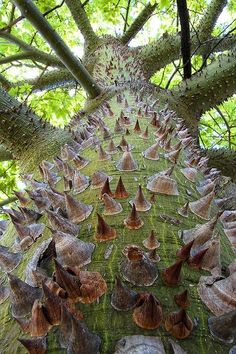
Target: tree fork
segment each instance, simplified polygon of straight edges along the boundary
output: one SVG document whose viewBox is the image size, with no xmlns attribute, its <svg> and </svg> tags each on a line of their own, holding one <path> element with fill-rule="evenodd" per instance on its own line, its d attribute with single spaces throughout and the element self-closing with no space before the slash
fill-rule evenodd
<svg viewBox="0 0 236 354">
<path fill-rule="evenodd" d="M 14 0 L 15 5 L 19 8 L 22 13 L 32 24 L 36 28 L 49 44 L 58 56 L 63 63 L 85 90 L 88 94 L 90 98 L 94 98 L 98 96 L 101 92 L 101 88 L 98 86 L 89 73 L 75 56 L 57 33 L 43 16 L 31 0 Z"/>
</svg>

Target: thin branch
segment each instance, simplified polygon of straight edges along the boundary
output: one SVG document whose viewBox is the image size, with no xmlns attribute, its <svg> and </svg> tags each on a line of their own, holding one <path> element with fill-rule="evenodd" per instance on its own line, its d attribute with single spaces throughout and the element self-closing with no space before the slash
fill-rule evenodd
<svg viewBox="0 0 236 354">
<path fill-rule="evenodd" d="M 206 149 L 206 146 L 202 137 L 201 132 L 199 132 L 199 139 L 201 142 L 204 149 Z"/>
<path fill-rule="evenodd" d="M 166 34 L 162 38 L 151 44 L 139 47 L 133 49 L 137 57 L 141 59 L 143 63 L 143 67 L 146 73 L 147 78 L 151 77 L 153 74 L 170 63 L 180 58 L 180 53 L 181 41 L 179 35 L 172 35 Z M 234 48 L 236 45 L 236 35 L 228 35 L 230 36 L 216 37 L 212 37 L 203 42 L 199 44 L 199 42 L 196 36 L 192 37 L 192 56 L 197 54 L 202 55 L 211 50 L 211 53 L 215 53 L 220 52 Z"/>
<path fill-rule="evenodd" d="M 228 146 L 230 150 L 231 148 L 231 130 L 229 125 L 224 115 L 220 109 L 219 107 L 215 107 L 216 110 L 219 114 L 223 120 L 225 124 L 227 130 L 228 136 Z"/>
<path fill-rule="evenodd" d="M 200 73 L 194 74 L 191 79 L 187 80 L 179 85 L 172 89 L 172 96 L 175 102 L 174 105 L 180 109 L 188 106 L 189 113 L 192 111 L 195 116 L 199 116 L 203 113 L 214 107 L 233 95 L 236 91 L 236 87 L 234 78 L 236 77 L 236 48 L 227 54 L 219 56 Z M 196 124 L 193 120 L 192 125 Z"/>
<path fill-rule="evenodd" d="M 44 16 L 46 16 L 51 13 L 57 9 L 61 8 L 65 2 L 65 0 L 61 0 L 63 1 L 58 5 L 57 5 L 51 9 L 47 10 L 43 15 Z"/>
<path fill-rule="evenodd" d="M 32 49 L 32 47 L 28 44 L 22 40 L 18 38 L 12 34 L 7 32 L 1 31 L 0 32 L 0 37 L 6 39 L 7 41 L 16 45 L 20 48 L 25 51 L 31 51 Z"/>
<path fill-rule="evenodd" d="M 15 83 L 14 86 L 20 86 L 26 83 L 33 86 L 32 87 L 33 92 L 48 90 L 54 89 L 60 87 L 75 87 L 77 83 L 75 79 L 67 69 L 61 69 L 63 70 L 48 71 L 50 72 L 46 73 L 42 76 L 34 79 L 26 80 L 18 82 Z"/>
<path fill-rule="evenodd" d="M 143 27 L 144 25 L 148 20 L 154 11 L 157 6 L 157 4 L 151 5 L 149 2 L 134 21 L 129 28 L 123 35 L 121 38 L 121 42 L 124 44 L 126 44 L 130 42 L 137 34 Z"/>
<path fill-rule="evenodd" d="M 10 15 L 9 23 L 11 23 L 13 21 L 15 13 L 15 6 L 13 3 Z M 11 31 L 11 27 L 9 27 L 7 31 L 10 32 Z"/>
<path fill-rule="evenodd" d="M 8 25 L 0 29 L 0 33 L 2 31 L 9 31 L 9 33 L 12 27 L 23 19 L 24 19 L 24 16 L 20 16 L 14 20 L 12 17 L 12 19 Z M 51 9 L 46 11 L 43 15 L 44 16 L 46 16 L 54 11 L 59 8 L 62 7 L 65 1 L 66 0 L 64 0 L 60 3 L 62 4 L 57 5 Z"/>
<path fill-rule="evenodd" d="M 160 82 L 159 81 L 158 86 L 161 86 L 164 78 L 165 74 L 166 67 L 165 67 L 162 72 L 162 74 Z"/>
<path fill-rule="evenodd" d="M 17 197 L 11 197 L 9 198 L 8 198 L 2 201 L 0 201 L 0 207 L 2 207 L 16 201 L 17 199 Z"/>
<path fill-rule="evenodd" d="M 25 52 L 27 52 L 27 55 L 31 55 L 35 58 L 34 59 L 40 61 L 44 63 L 50 64 L 53 66 L 63 67 L 63 65 L 60 60 L 56 57 L 54 56 L 39 50 L 37 48 L 33 47 L 29 44 L 13 35 L 11 33 L 5 32 L 1 32 L 0 30 L 0 37 L 3 38 L 9 42 L 14 44 L 16 45 Z M 19 55 L 24 55 L 24 53 L 19 53 Z"/>
<path fill-rule="evenodd" d="M 124 24 L 123 34 L 125 33 L 127 28 L 128 22 L 129 11 L 130 9 L 131 0 L 128 0 L 126 11 L 125 19 Z"/>
<path fill-rule="evenodd" d="M 236 27 L 234 27 L 234 28 L 230 30 L 227 34 L 219 39 L 211 49 L 205 56 L 204 60 L 200 69 L 198 70 L 200 71 L 204 68 L 206 63 L 207 63 L 207 60 L 216 47 L 223 41 L 224 41 L 225 38 L 236 29 Z"/>
<path fill-rule="evenodd" d="M 178 72 L 179 72 L 180 65 L 180 61 L 179 63 L 176 67 L 175 65 L 175 69 L 169 79 L 166 85 L 165 89 L 169 89 L 168 88 L 172 80 L 176 74 Z M 173 64 L 174 66 L 174 63 Z"/>
<path fill-rule="evenodd" d="M 49 54 L 35 50 L 31 50 L 33 51 L 27 51 L 20 53 L 15 54 L 10 56 L 1 58 L 0 60 L 0 64 L 13 63 L 11 62 L 22 60 L 27 60 L 29 59 L 33 61 L 37 61 L 44 64 L 52 66 L 60 67 L 60 68 L 65 66 L 58 59 L 58 58 Z"/>
<path fill-rule="evenodd" d="M 93 30 L 93 29 L 85 11 L 83 7 L 84 7 L 80 0 L 65 0 L 66 2 L 67 7 L 68 7 L 77 26 L 80 31 L 85 39 L 86 45 L 90 46 L 90 47 L 95 45 L 98 43 L 99 39 Z"/>
<path fill-rule="evenodd" d="M 45 39 L 58 56 L 63 63 L 75 78 L 81 85 L 89 95 L 91 99 L 98 96 L 101 92 L 100 88 L 93 79 L 89 73 L 81 63 L 74 55 L 69 48 L 57 33 L 51 26 L 48 22 L 42 15 L 38 9 L 31 0 L 14 0 L 14 2 L 23 14 L 40 33 Z"/>
<path fill-rule="evenodd" d="M 191 45 L 190 34 L 189 19 L 189 15 L 187 5 L 187 1 L 185 0 L 177 0 L 177 5 L 181 28 L 181 51 L 183 60 L 184 78 L 185 79 L 187 79 L 191 77 Z"/>
</svg>

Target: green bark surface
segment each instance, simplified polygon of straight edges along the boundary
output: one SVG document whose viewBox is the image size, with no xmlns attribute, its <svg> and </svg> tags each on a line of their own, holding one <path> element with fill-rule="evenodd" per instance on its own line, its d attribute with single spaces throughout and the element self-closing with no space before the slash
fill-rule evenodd
<svg viewBox="0 0 236 354">
<path fill-rule="evenodd" d="M 89 270 L 99 271 L 106 281 L 108 286 L 107 293 L 96 302 L 90 305 L 78 305 L 84 315 L 84 320 L 90 331 L 97 333 L 102 338 L 101 354 L 113 354 L 115 347 L 115 343 L 124 336 L 137 334 L 157 336 L 162 339 L 167 353 L 170 353 L 168 346 L 168 339 L 170 335 L 165 331 L 163 323 L 158 330 L 144 330 L 136 326 L 132 319 L 132 311 L 121 312 L 115 311 L 109 303 L 116 274 L 120 274 L 120 264 L 124 257 L 122 253 L 124 246 L 131 244 L 142 246 L 142 242 L 153 228 L 161 244 L 158 252 L 161 261 L 156 264 L 159 274 L 158 278 L 151 287 L 135 287 L 130 284 L 126 283 L 129 287 L 141 292 L 152 292 L 161 302 L 164 315 L 178 309 L 173 300 L 173 296 L 183 290 L 188 289 L 191 303 L 188 313 L 196 325 L 190 337 L 178 342 L 187 353 L 198 354 L 223 354 L 228 353 L 229 347 L 215 341 L 208 331 L 207 320 L 211 313 L 199 298 L 197 287 L 200 275 L 210 275 L 209 272 L 190 269 L 185 263 L 182 272 L 182 280 L 179 286 L 173 287 L 167 287 L 163 282 L 160 275 L 161 271 L 176 261 L 176 252 L 183 244 L 178 235 L 178 231 L 192 228 L 205 222 L 190 212 L 188 218 L 183 218 L 176 211 L 187 201 L 193 201 L 200 198 L 195 185 L 204 178 L 199 171 L 196 183 L 192 183 L 185 178 L 179 170 L 185 166 L 186 153 L 182 151 L 172 176 L 178 184 L 179 196 L 169 196 L 157 194 L 155 202 L 150 210 L 139 214 L 144 222 L 144 226 L 138 230 L 130 230 L 125 227 L 123 222 L 131 210 L 129 202 L 134 197 L 140 183 L 143 188 L 144 193 L 148 200 L 152 194 L 146 188 L 148 177 L 165 170 L 173 164 L 165 158 L 163 149 L 159 149 L 159 161 L 146 160 L 141 153 L 155 142 L 155 129 L 150 124 L 150 117 L 144 117 L 145 105 L 151 106 L 158 96 L 150 87 L 138 83 L 142 78 L 142 72 L 137 73 L 132 64 L 128 67 L 124 52 L 120 57 L 113 72 L 113 78 L 119 79 L 122 72 L 126 81 L 136 78 L 136 83 L 132 84 L 130 88 L 116 88 L 123 97 L 123 102 L 118 104 L 116 94 L 108 101 L 114 115 L 110 116 L 99 107 L 90 113 L 90 117 L 99 115 L 109 128 L 116 146 L 120 142 L 122 134 L 113 133 L 115 121 L 120 115 L 121 110 L 131 119 L 131 125 L 127 127 L 131 134 L 126 136 L 127 142 L 133 146 L 132 153 L 135 160 L 138 164 L 138 168 L 135 172 L 117 171 L 116 164 L 123 154 L 121 150 L 108 161 L 99 161 L 94 146 L 83 150 L 80 154 L 91 162 L 81 170 L 82 174 L 91 177 L 92 173 L 100 169 L 113 178 L 110 185 L 113 192 L 121 175 L 125 186 L 130 195 L 128 199 L 120 200 L 123 210 L 120 214 L 113 216 L 105 216 L 106 222 L 117 230 L 117 238 L 113 241 L 98 243 L 94 238 L 97 220 L 96 211 L 103 215 L 103 206 L 100 198 L 100 189 L 94 190 L 89 187 L 75 198 L 93 206 L 93 211 L 89 218 L 80 223 L 81 227 L 78 237 L 83 240 L 93 242 L 96 246 L 91 263 L 88 267 Z M 21 344 L 17 342 L 17 338 L 26 337 L 12 317 L 8 299 L 0 307 L 0 346 L 3 354 L 27 353 Z M 26 266 L 40 244 L 51 235 L 46 231 L 28 250 L 24 252 L 22 261 L 13 273 L 24 279 Z M 223 231 L 220 222 L 215 229 L 221 234 L 221 261 L 223 267 L 227 267 L 235 257 L 230 244 Z M 48 334 L 48 353 L 65 353 L 66 351 L 60 348 L 58 341 L 58 327 L 54 327 Z M 138 116 L 138 107 L 142 107 L 142 115 L 139 119 L 142 131 L 149 126 L 149 137 L 146 141 L 133 132 L 134 125 Z M 1 244 L 11 246 L 14 242 L 16 232 L 11 227 L 1 240 Z M 104 51 L 102 56 L 99 52 L 100 63 L 110 61 L 114 64 L 114 54 L 110 51 Z M 160 100 L 153 109 L 158 112 L 165 107 L 167 97 L 160 96 Z M 102 147 L 106 149 L 109 140 L 104 141 L 102 132 L 98 129 L 97 134 L 101 142 Z M 163 214 L 179 222 L 177 226 L 160 218 Z M 104 260 L 104 253 L 111 244 L 113 248 L 111 255 L 108 260 Z M 108 80 L 105 66 L 98 75 L 102 80 Z M 0 276 L 1 284 L 7 284 L 7 275 L 1 271 Z M 53 272 L 53 261 L 48 264 L 49 269 L 48 276 Z M 217 213 L 217 208 L 212 204 L 211 217 Z M 62 182 L 58 182 L 57 190 L 63 190 Z M 172 146 L 179 141 L 175 136 L 172 140 Z M 38 222 L 47 222 L 45 217 Z M 141 99 L 136 103 L 137 94 Z M 128 103 L 125 108 L 125 98 Z M 78 124 L 83 125 L 83 120 Z M 75 120 L 73 126 L 77 125 Z"/>
</svg>

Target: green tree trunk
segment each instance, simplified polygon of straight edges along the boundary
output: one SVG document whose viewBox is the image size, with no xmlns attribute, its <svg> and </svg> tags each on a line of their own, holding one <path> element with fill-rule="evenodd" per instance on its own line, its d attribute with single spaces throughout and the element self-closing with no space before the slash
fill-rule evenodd
<svg viewBox="0 0 236 354">
<path fill-rule="evenodd" d="M 88 101 L 84 111 L 78 113 L 77 117 L 70 123 L 70 130 L 81 144 L 93 136 L 94 140 L 90 146 L 81 149 L 79 154 L 90 162 L 80 170 L 82 174 L 89 177 L 89 185 L 81 194 L 74 195 L 72 190 L 70 195 L 93 208 L 91 214 L 83 221 L 79 222 L 80 229 L 76 237 L 81 240 L 93 243 L 95 247 L 92 256 L 92 262 L 83 269 L 99 272 L 106 281 L 107 289 L 105 294 L 91 304 L 76 304 L 84 316 L 83 320 L 91 332 L 96 333 L 101 339 L 100 354 L 114 354 L 116 342 L 125 336 L 132 335 L 158 336 L 163 342 L 167 353 L 171 352 L 167 341 L 172 336 L 165 330 L 164 321 L 167 314 L 178 309 L 173 296 L 187 289 L 189 293 L 190 306 L 187 312 L 195 325 L 189 337 L 178 342 L 187 353 L 227 353 L 229 347 L 216 341 L 210 334 L 206 321 L 212 314 L 200 298 L 198 291 L 198 283 L 201 276 L 211 276 L 209 271 L 191 268 L 184 262 L 181 273 L 181 282 L 175 286 L 167 286 L 161 276 L 162 271 L 178 260 L 175 252 L 184 245 L 179 235 L 181 231 L 190 229 L 207 221 L 195 215 L 189 210 L 186 219 L 177 212 L 187 201 L 192 202 L 201 197 L 196 187 L 205 178 L 201 168 L 197 165 L 196 182 L 190 182 L 180 170 L 186 167 L 186 160 L 190 159 L 190 147 L 193 148 L 192 141 L 187 147 L 182 146 L 179 156 L 176 160 L 171 178 L 177 183 L 178 195 L 168 195 L 151 192 L 147 187 L 150 177 L 174 166 L 167 155 L 170 151 L 164 149 L 159 138 L 158 161 L 145 158 L 145 150 L 156 142 L 158 128 L 151 124 L 155 111 L 164 132 L 167 126 L 171 128 L 167 134 L 167 141 L 171 137 L 171 148 L 181 140 L 176 131 L 181 125 L 176 114 L 172 114 L 168 105 L 170 95 L 157 89 L 146 82 L 142 69 L 124 50 L 111 41 L 109 45 L 100 48 L 96 53 L 96 63 L 93 74 L 101 86 L 116 82 L 112 89 L 97 100 Z M 126 258 L 122 252 L 129 245 L 136 245 L 145 250 L 142 242 L 153 229 L 161 246 L 156 250 L 161 260 L 153 265 L 159 276 L 151 286 L 136 286 L 125 280 L 127 286 L 140 294 L 146 292 L 154 294 L 161 304 L 163 312 L 163 319 L 160 327 L 152 330 L 142 329 L 135 324 L 132 318 L 133 310 L 117 311 L 111 305 L 111 296 L 117 275 L 124 277 L 121 265 Z M 0 306 L 0 345 L 2 354 L 26 353 L 26 349 L 16 340 L 20 338 L 30 338 L 13 318 L 11 307 L 11 302 L 8 297 Z M 91 180 L 93 172 L 102 171 L 111 177 L 110 188 L 114 194 L 120 176 L 129 195 L 127 199 L 116 199 L 124 209 L 118 215 L 104 216 L 104 206 L 100 197 L 101 189 L 91 189 Z M 130 202 L 134 198 L 140 184 L 145 196 L 150 203 L 150 210 L 138 213 L 144 225 L 136 230 L 129 230 L 123 222 L 131 212 Z M 42 244 L 51 237 L 51 232 L 46 228 L 41 236 L 26 250 L 18 250 L 22 255 L 21 261 L 11 273 L 24 280 L 29 278 L 28 265 Z M 24 149 L 20 149 L 19 157 L 25 162 L 25 156 L 35 156 L 35 164 L 45 159 L 45 150 L 56 144 L 47 132 L 44 146 L 30 144 L 30 139 L 27 140 L 27 148 L 24 155 Z M 218 222 L 214 231 L 220 235 L 221 251 L 219 271 L 227 268 L 234 258 L 233 249 L 223 231 L 222 224 Z M 97 225 L 97 213 L 101 214 L 109 226 L 116 230 L 117 238 L 100 243 L 95 237 Z M 66 349 L 61 347 L 59 340 L 60 325 L 52 327 L 46 336 L 48 353 L 66 353 Z M 119 145 L 123 135 L 129 144 L 128 149 L 134 158 L 135 164 L 133 171 L 119 169 L 119 163 L 124 153 Z M 13 250 L 19 248 L 15 243 L 17 233 L 12 223 L 1 239 L 1 244 Z M 37 264 L 47 277 L 51 277 L 54 270 L 53 258 L 44 258 Z M 99 151 L 98 137 L 102 149 L 107 150 L 111 137 L 118 148 L 115 154 L 111 154 L 107 160 Z M 42 209 L 43 215 L 37 223 L 48 225 L 46 213 L 49 206 Z M 8 278 L 4 268 L 0 274 L 2 286 L 8 286 Z M 60 149 L 61 143 L 58 138 L 57 147 L 50 150 L 51 162 Z M 212 202 L 209 218 L 213 218 L 218 212 L 217 206 Z M 59 191 L 64 191 L 63 178 L 54 187 Z M 133 130 L 138 118 L 141 130 L 140 134 Z M 31 160 L 30 167 L 35 174 L 38 168 Z M 63 143 L 71 139 L 67 131 L 63 137 Z M 69 165 L 76 171 L 75 163 L 69 160 Z M 117 122 L 119 118 L 121 131 L 117 133 Z M 85 353 L 76 349 L 67 353 Z M 96 354 L 88 349 L 87 354 Z M 32 202 L 30 208 L 37 209 Z M 64 173 L 59 172 L 58 176 L 63 177 Z M 145 137 L 146 127 L 149 133 Z M 67 332 L 70 339 L 71 330 Z"/>
</svg>

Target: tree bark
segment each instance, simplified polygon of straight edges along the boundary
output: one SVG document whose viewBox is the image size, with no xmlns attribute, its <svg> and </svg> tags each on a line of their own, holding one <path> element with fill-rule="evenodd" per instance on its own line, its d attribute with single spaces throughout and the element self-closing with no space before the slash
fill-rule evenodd
<svg viewBox="0 0 236 354">
<path fill-rule="evenodd" d="M 84 7 L 80 0 L 66 0 L 66 3 L 78 28 L 81 32 L 85 40 L 85 46 L 86 46 L 88 50 L 92 50 L 97 45 L 100 40 L 93 30 L 89 20 L 84 9 Z"/>
<path fill-rule="evenodd" d="M 231 97 L 236 91 L 235 83 L 234 79 L 236 75 L 236 49 L 235 49 L 225 55 L 221 55 L 199 73 L 195 74 L 191 79 L 187 80 L 171 90 L 171 95 L 175 102 L 176 107 L 188 107 L 189 111 L 194 113 L 198 117 L 206 111 L 219 104 L 229 97 Z"/>
<path fill-rule="evenodd" d="M 120 40 L 121 40 L 122 44 L 128 44 L 137 34 L 143 27 L 144 25 L 148 20 L 154 11 L 157 6 L 157 4 L 150 5 L 152 4 L 148 3 L 141 12 L 135 20 L 130 26 L 128 29 L 123 35 Z"/>
<path fill-rule="evenodd" d="M 60 129 L 58 129 L 52 126 L 45 121 L 43 121 L 37 116 L 26 106 L 16 100 L 1 89 L 0 90 L 0 130 L 1 142 L 10 151 L 14 158 L 18 161 L 22 171 L 25 171 L 35 169 L 37 164 L 41 162 L 43 154 L 45 158 L 58 153 L 60 149 L 60 146 L 64 144 L 72 138 L 69 133 Z"/>
</svg>

